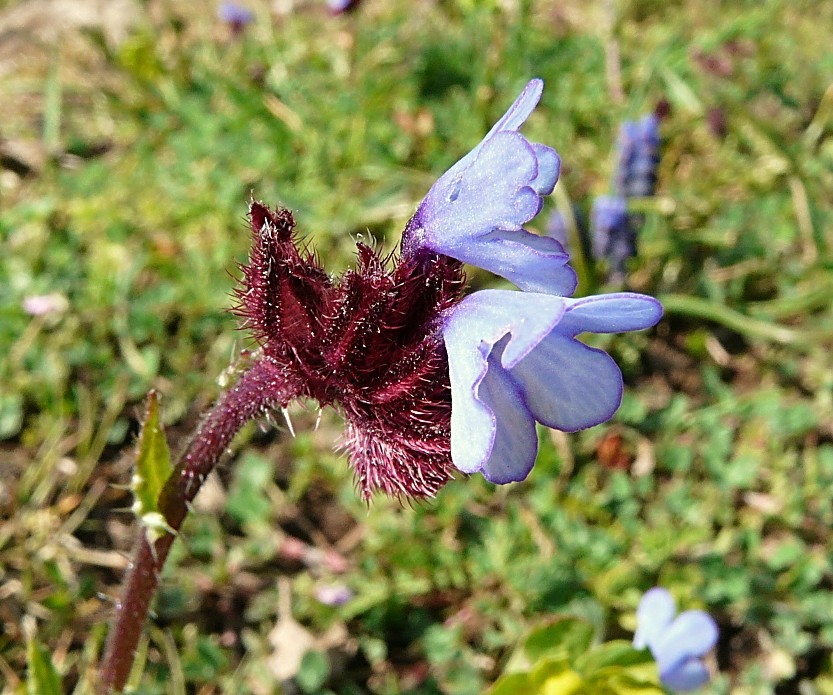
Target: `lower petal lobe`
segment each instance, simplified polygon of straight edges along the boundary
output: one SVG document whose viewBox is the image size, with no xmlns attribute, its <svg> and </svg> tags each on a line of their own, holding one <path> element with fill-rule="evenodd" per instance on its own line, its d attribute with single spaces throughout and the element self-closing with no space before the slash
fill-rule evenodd
<svg viewBox="0 0 833 695">
<path fill-rule="evenodd" d="M 615 412 L 621 402 L 623 387 L 621 372 L 613 359 L 603 351 L 589 347 L 564 334 L 559 326 L 510 371 L 511 377 L 520 387 L 525 395 L 527 406 L 536 419 L 546 426 L 569 432 L 587 428 L 608 420 Z"/>
<path fill-rule="evenodd" d="M 482 467 L 483 476 L 491 482 L 501 484 L 523 480 L 527 477 L 533 466 L 537 455 L 538 440 L 534 417 L 526 406 L 523 392 L 500 363 L 501 354 L 507 338 L 496 345 L 488 360 L 489 370 L 478 388 L 478 397 L 495 415 L 495 429 L 493 445 L 488 458 Z"/>
<path fill-rule="evenodd" d="M 703 663 L 696 659 L 690 659 L 674 668 L 663 671 L 662 664 L 659 664 L 661 681 L 668 687 L 674 690 L 683 692 L 693 690 L 707 683 L 709 679 L 709 675 L 708 671 Z"/>
</svg>

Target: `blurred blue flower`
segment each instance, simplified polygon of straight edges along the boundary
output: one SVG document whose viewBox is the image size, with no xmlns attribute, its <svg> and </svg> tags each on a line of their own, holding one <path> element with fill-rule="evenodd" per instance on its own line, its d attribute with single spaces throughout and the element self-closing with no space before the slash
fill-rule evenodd
<svg viewBox="0 0 833 695">
<path fill-rule="evenodd" d="M 576 286 L 576 274 L 567 264 L 569 257 L 560 243 L 552 238 L 539 236 L 526 231 L 522 226 L 541 212 L 542 196 L 552 193 L 560 171 L 560 158 L 552 148 L 530 142 L 517 132 L 538 104 L 544 83 L 537 79 L 531 81 L 511 107 L 475 148 L 447 171 L 431 188 L 403 233 L 403 255 L 407 256 L 427 249 L 488 270 L 509 280 L 523 290 L 565 296 L 572 294 Z"/>
<path fill-rule="evenodd" d="M 655 114 L 649 114 L 637 121 L 625 121 L 620 128 L 617 144 L 619 155 L 613 183 L 614 195 L 595 198 L 591 215 L 592 227 L 592 251 L 595 258 L 608 260 L 611 279 L 616 280 L 625 276 L 625 262 L 636 254 L 636 231 L 643 223 L 643 216 L 628 214 L 626 198 L 651 196 L 655 193 L 660 150 L 659 119 Z"/>
<path fill-rule="evenodd" d="M 238 34 L 244 29 L 247 24 L 251 23 L 254 19 L 253 13 L 245 7 L 232 2 L 222 2 L 219 6 L 217 12 L 218 18 L 229 26 L 233 33 Z"/>
<path fill-rule="evenodd" d="M 571 243 L 568 221 L 564 214 L 559 209 L 554 209 L 547 220 L 544 230 L 545 235 L 554 239 L 560 243 L 568 254 L 570 254 L 569 244 Z M 586 220 L 581 208 L 577 203 L 572 203 L 571 208 L 576 237 L 572 242 L 580 244 L 583 249 L 585 244 L 589 244 L 587 226 Z"/>
<path fill-rule="evenodd" d="M 637 121 L 625 121 L 620 128 L 618 139 L 619 160 L 615 176 L 615 190 L 618 195 L 626 197 L 647 197 L 655 193 L 660 152 L 659 118 L 653 114 L 649 114 Z"/>
<path fill-rule="evenodd" d="M 637 609 L 637 630 L 632 644 L 638 649 L 649 648 L 657 663 L 661 680 L 667 687 L 680 691 L 693 690 L 708 682 L 709 674 L 702 658 L 717 644 L 718 628 L 711 616 L 701 610 L 690 610 L 677 615 L 674 599 L 667 590 L 656 587 L 645 593 Z"/>
<path fill-rule="evenodd" d="M 625 262 L 636 254 L 636 234 L 627 207 L 627 202 L 624 198 L 616 196 L 599 196 L 594 199 L 591 215 L 592 241 L 592 250 L 594 258 L 607 260 L 613 276 L 624 276 L 625 270 Z"/>
</svg>

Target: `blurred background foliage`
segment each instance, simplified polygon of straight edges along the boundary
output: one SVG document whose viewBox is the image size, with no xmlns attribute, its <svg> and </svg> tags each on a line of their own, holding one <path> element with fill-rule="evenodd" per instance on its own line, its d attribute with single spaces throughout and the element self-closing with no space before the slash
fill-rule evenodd
<svg viewBox="0 0 833 695">
<path fill-rule="evenodd" d="M 216 379 L 248 342 L 227 310 L 237 267 L 247 254 L 246 205 L 251 196 L 295 210 L 300 230 L 333 273 L 350 266 L 358 236 L 395 249 L 399 232 L 435 178 L 475 144 L 533 75 L 547 82 L 542 103 L 524 130 L 531 139 L 556 146 L 565 164 L 561 184 L 535 226 L 541 230 L 548 210 L 588 209 L 592 197 L 608 190 L 619 122 L 663 107 L 658 195 L 635 202 L 645 219 L 626 286 L 662 297 L 667 318 L 651 333 L 600 338 L 626 373 L 626 399 L 614 421 L 575 436 L 543 431 L 540 461 L 526 483 L 496 489 L 478 477 L 453 482 L 431 503 L 409 508 L 379 498 L 368 509 L 356 497 L 344 457 L 334 451 L 339 417 L 308 404 L 292 408 L 295 438 L 282 426 L 249 427 L 201 496 L 170 561 L 132 683 L 139 693 L 479 693 L 496 680 L 531 627 L 567 615 L 592 626 L 592 641 L 630 638 L 641 592 L 658 583 L 671 589 L 683 607 L 704 607 L 721 623 L 710 693 L 833 694 L 833 351 L 833 197 L 833 4 L 824 1 L 488 0 L 365 1 L 352 13 L 334 18 L 321 3 L 249 0 L 255 20 L 237 33 L 216 18 L 213 7 L 194 0 L 1 0 L 0 8 L 0 676 L 5 693 L 23 692 L 27 662 L 55 666 L 43 683 L 87 692 L 134 529 L 126 490 L 141 401 L 151 387 L 160 391 L 175 452 L 219 390 Z M 570 247 L 583 271 L 579 295 L 601 290 L 574 237 Z M 348 589 L 353 598 L 334 606 L 321 591 Z M 473 270 L 472 285 L 495 284 L 495 279 Z"/>
</svg>

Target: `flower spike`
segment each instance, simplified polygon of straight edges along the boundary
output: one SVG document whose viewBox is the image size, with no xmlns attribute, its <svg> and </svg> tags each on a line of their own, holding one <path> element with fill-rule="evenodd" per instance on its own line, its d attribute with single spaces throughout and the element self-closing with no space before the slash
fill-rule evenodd
<svg viewBox="0 0 833 695">
<path fill-rule="evenodd" d="M 616 194 L 625 197 L 641 197 L 654 195 L 657 182 L 657 170 L 660 158 L 660 118 L 652 113 L 644 116 L 639 121 L 626 121 L 621 125 L 617 141 L 619 157 L 614 180 Z"/>
</svg>

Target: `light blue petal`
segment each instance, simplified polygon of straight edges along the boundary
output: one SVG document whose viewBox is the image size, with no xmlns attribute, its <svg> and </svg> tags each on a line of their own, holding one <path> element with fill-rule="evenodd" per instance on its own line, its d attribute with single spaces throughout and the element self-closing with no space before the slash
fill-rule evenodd
<svg viewBox="0 0 833 695">
<path fill-rule="evenodd" d="M 662 671 L 663 664 L 681 663 L 692 657 L 702 657 L 712 649 L 717 641 L 719 632 L 714 619 L 705 612 L 698 610 L 690 610 L 680 614 L 658 638 L 649 642 L 656 659 Z"/>
<path fill-rule="evenodd" d="M 451 436 L 452 459 L 456 467 L 466 473 L 481 471 L 496 483 L 524 478 L 532 464 L 537 445 L 533 421 L 516 386 L 507 381 L 505 369 L 524 359 L 557 324 L 563 315 L 565 300 L 559 297 L 500 290 L 484 290 L 468 296 L 449 312 L 442 330 L 448 358 L 452 397 Z"/>
<path fill-rule="evenodd" d="M 484 364 L 487 355 L 500 339 L 509 334 L 511 339 L 502 352 L 502 367 L 511 368 L 521 360 L 553 330 L 564 314 L 565 299 L 550 295 L 502 290 L 481 290 L 466 297 L 449 312 L 442 331 L 451 364 L 462 352 L 479 354 Z"/>
<path fill-rule="evenodd" d="M 637 609 L 637 628 L 633 642 L 635 648 L 642 649 L 652 644 L 661 636 L 671 623 L 676 613 L 676 605 L 674 599 L 668 591 L 659 587 L 654 587 L 645 593 L 641 600 Z"/>
<path fill-rule="evenodd" d="M 548 427 L 571 432 L 597 425 L 610 419 L 621 404 L 623 385 L 621 372 L 613 359 L 605 352 L 589 347 L 562 333 L 560 325 L 540 342 L 527 356 L 511 369 L 510 375 L 520 386 L 525 396 L 527 406 L 537 420 Z"/>
<path fill-rule="evenodd" d="M 666 672 L 660 671 L 660 678 L 663 684 L 676 691 L 684 692 L 696 689 L 703 685 L 709 681 L 709 673 L 704 664 L 700 661 L 696 659 L 691 659 Z"/>
<path fill-rule="evenodd" d="M 455 179 L 474 162 L 486 142 L 499 132 L 516 131 L 522 126 L 539 102 L 543 89 L 543 81 L 539 79 L 532 79 L 503 116 L 494 125 L 480 143 L 448 170 L 440 180 L 447 178 L 451 180 Z"/>
<path fill-rule="evenodd" d="M 492 448 L 487 460 L 481 466 L 482 473 L 488 481 L 499 484 L 521 481 L 527 477 L 533 466 L 537 455 L 538 441 L 535 421 L 524 402 L 524 395 L 500 363 L 501 353 L 507 341 L 506 337 L 496 345 L 488 361 L 488 372 L 480 384 L 477 396 L 494 413 L 495 429 Z M 455 451 L 452 444 L 452 458 Z"/>
<path fill-rule="evenodd" d="M 550 237 L 541 237 L 523 230 L 517 231 L 494 231 L 477 242 L 460 248 L 454 255 L 457 259 L 485 269 L 507 279 L 524 291 L 542 293 L 566 297 L 573 293 L 577 285 L 577 277 L 574 270 L 568 264 L 569 256 L 558 241 Z"/>
<path fill-rule="evenodd" d="M 542 94 L 544 84 L 541 79 L 535 78 L 528 83 L 515 101 L 509 108 L 502 118 L 496 123 L 483 140 L 488 140 L 493 134 L 503 131 L 516 131 L 525 123 L 539 102 Z"/>
<path fill-rule="evenodd" d="M 481 353 L 478 342 L 471 343 L 453 330 L 445 333 L 445 341 L 448 354 L 452 402 L 451 425 L 451 454 L 454 465 L 463 472 L 469 474 L 480 471 L 489 457 L 493 447 L 496 429 L 495 413 L 479 398 L 479 388 L 488 371 L 488 356 Z"/>
<path fill-rule="evenodd" d="M 543 202 L 530 184 L 540 174 L 534 148 L 520 134 L 503 132 L 494 136 L 483 148 L 476 162 L 456 181 L 443 176 L 431 190 L 415 216 L 419 224 L 410 231 L 410 243 L 418 243 L 435 251 L 501 275 L 524 290 L 567 296 L 576 289 L 576 273 L 568 266 L 569 256 L 555 239 L 533 235 L 522 228 L 524 224 L 538 214 Z M 550 160 L 546 165 L 552 168 L 554 164 Z"/>
<path fill-rule="evenodd" d="M 662 316 L 663 310 L 660 302 L 649 296 L 632 293 L 614 293 L 567 300 L 567 312 L 560 325 L 560 329 L 573 335 L 583 332 L 606 333 L 614 333 L 644 329 L 655 325 Z"/>
<path fill-rule="evenodd" d="M 444 174 L 431 188 L 403 233 L 402 249 L 405 256 L 427 249 L 483 268 L 507 278 L 524 290 L 565 296 L 572 293 L 576 285 L 575 272 L 566 265 L 570 257 L 554 239 L 538 237 L 525 231 L 522 226 L 539 213 L 543 204 L 540 196 L 552 193 L 560 172 L 560 159 L 553 148 L 531 143 L 517 131 L 538 103 L 543 85 L 540 80 L 533 80 L 503 117 L 474 149 Z"/>
<path fill-rule="evenodd" d="M 540 195 L 549 195 L 551 194 L 560 175 L 561 161 L 555 150 L 547 146 L 540 144 L 533 144 L 532 146 L 535 152 L 538 164 L 538 173 L 536 177 L 530 184 L 535 191 Z"/>
<path fill-rule="evenodd" d="M 537 176 L 538 168 L 533 148 L 520 134 L 513 132 L 500 132 L 484 143 L 475 161 L 460 176 L 452 177 L 447 173 L 432 187 L 415 216 L 423 231 L 425 244 L 433 250 L 454 257 L 460 246 L 466 246 L 476 238 L 497 229 L 518 230 L 540 211 L 541 199 L 529 184 Z"/>
</svg>

